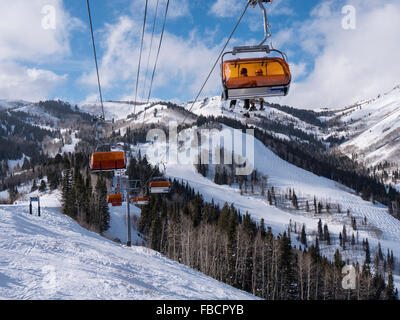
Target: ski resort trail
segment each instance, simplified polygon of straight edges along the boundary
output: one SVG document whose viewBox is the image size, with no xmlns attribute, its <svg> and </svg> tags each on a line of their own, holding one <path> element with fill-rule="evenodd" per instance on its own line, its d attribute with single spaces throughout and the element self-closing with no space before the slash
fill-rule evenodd
<svg viewBox="0 0 400 320">
<path fill-rule="evenodd" d="M 60 213 L 57 208 L 49 207 L 43 202 L 41 217 L 29 214 L 28 205 L 0 206 L 0 299 L 86 299 L 142 299 L 156 300 L 187 299 L 256 299 L 252 295 L 233 288 L 169 259 L 154 251 L 143 247 L 127 247 L 104 238 L 79 226 L 75 221 Z"/>
</svg>

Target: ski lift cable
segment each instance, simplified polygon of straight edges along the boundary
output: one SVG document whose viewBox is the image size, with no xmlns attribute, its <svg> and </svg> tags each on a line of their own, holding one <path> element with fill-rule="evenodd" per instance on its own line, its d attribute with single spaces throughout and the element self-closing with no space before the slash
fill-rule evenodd
<svg viewBox="0 0 400 320">
<path fill-rule="evenodd" d="M 105 119 L 105 115 L 103 101 L 99 72 L 95 43 L 93 28 L 91 13 L 90 8 L 89 0 L 87 0 L 88 15 L 89 17 L 90 27 L 92 42 L 94 56 L 96 68 L 97 78 L 98 83 L 98 87 L 100 98 L 102 113 L 102 118 L 103 122 Z"/>
<path fill-rule="evenodd" d="M 148 54 L 147 65 L 145 75 L 145 81 L 144 83 L 142 96 L 145 96 L 145 92 L 147 83 L 147 79 L 150 62 L 151 55 L 152 51 L 153 41 L 156 23 L 157 19 L 159 3 L 159 0 L 157 0 L 155 12 L 155 16 L 154 16 L 152 32 L 150 44 L 149 55 Z"/>
<path fill-rule="evenodd" d="M 148 104 L 151 96 L 154 79 L 158 61 L 161 48 L 164 34 L 166 23 L 169 6 L 170 0 L 167 0 L 166 8 L 165 9 L 163 25 L 161 34 L 157 53 L 152 74 L 149 91 L 147 99 L 146 105 Z M 145 107 L 143 119 L 143 123 L 144 123 L 146 114 L 146 107 Z"/>
<path fill-rule="evenodd" d="M 249 0 L 245 7 L 234 28 L 226 42 L 218 57 L 215 62 L 210 71 L 206 79 L 202 85 L 196 97 L 189 110 L 190 113 L 199 97 L 212 74 L 221 57 L 234 34 L 241 21 L 249 6 L 252 2 L 253 1 Z M 181 124 L 183 126 L 188 116 L 186 114 L 185 117 Z"/>
<path fill-rule="evenodd" d="M 141 65 L 141 61 L 143 48 L 143 44 L 145 32 L 146 21 L 147 17 L 148 1 L 149 0 L 146 0 L 144 15 L 143 27 L 142 31 L 141 42 L 140 52 L 139 59 L 137 75 L 135 92 L 134 109 L 134 115 L 136 115 L 136 111 L 137 95 L 139 79 Z"/>
</svg>

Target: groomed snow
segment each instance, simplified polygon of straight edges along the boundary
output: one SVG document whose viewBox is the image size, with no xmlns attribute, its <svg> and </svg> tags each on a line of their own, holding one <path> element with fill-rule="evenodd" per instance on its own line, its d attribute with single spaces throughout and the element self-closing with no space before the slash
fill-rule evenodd
<svg viewBox="0 0 400 320">
<path fill-rule="evenodd" d="M 255 297 L 212 279 L 194 270 L 172 261 L 152 250 L 142 247 L 128 247 L 108 240 L 77 225 L 75 221 L 61 214 L 51 205 L 57 202 L 54 195 L 42 199 L 42 217 L 28 215 L 28 205 L 10 206 L 0 206 L 0 299 L 137 299 L 161 300 L 174 299 L 254 299 Z"/>
</svg>

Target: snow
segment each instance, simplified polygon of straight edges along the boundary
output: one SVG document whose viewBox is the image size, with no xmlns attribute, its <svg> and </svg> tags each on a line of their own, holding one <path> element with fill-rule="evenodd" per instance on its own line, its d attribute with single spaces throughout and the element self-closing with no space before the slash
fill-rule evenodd
<svg viewBox="0 0 400 320">
<path fill-rule="evenodd" d="M 76 137 L 77 133 L 78 132 L 73 132 L 71 135 L 71 144 L 65 144 L 62 148 L 61 154 L 62 153 L 73 153 L 75 150 L 76 145 L 82 140 Z"/>
<path fill-rule="evenodd" d="M 105 232 L 105 236 L 109 237 L 111 240 L 118 239 L 123 243 L 127 243 L 127 234 L 126 211 L 126 202 L 124 202 L 121 207 L 115 207 L 109 206 L 110 214 L 110 228 Z M 137 207 L 130 204 L 131 229 L 131 242 L 138 245 L 143 244 L 143 236 L 137 230 L 137 223 L 134 222 L 139 220 L 141 210 Z"/>
<path fill-rule="evenodd" d="M 49 299 L 61 300 L 68 299 L 108 299 L 150 300 L 207 299 L 256 299 L 251 295 L 219 282 L 196 271 L 171 260 L 152 250 L 142 247 L 128 247 L 108 240 L 77 225 L 75 221 L 61 214 L 53 206 L 58 195 L 53 195 L 41 198 L 42 209 L 40 217 L 28 215 L 28 205 L 8 206 L 0 206 L 0 299 L 22 299 L 26 300 Z"/>
<path fill-rule="evenodd" d="M 314 196 L 323 203 L 328 202 L 332 205 L 340 204 L 342 213 L 349 209 L 352 216 L 356 217 L 358 222 L 362 221 L 366 216 L 368 223 L 368 230 L 359 230 L 359 239 L 368 238 L 372 250 L 377 247 L 379 241 L 384 251 L 393 250 L 395 256 L 400 259 L 400 221 L 390 215 L 386 207 L 378 203 L 374 204 L 363 200 L 350 189 L 334 181 L 321 177 L 297 167 L 281 159 L 255 138 L 254 146 L 255 154 L 255 168 L 260 173 L 268 177 L 268 184 L 278 190 L 294 189 L 299 198 L 308 199 L 311 205 Z M 180 149 L 177 157 L 173 160 L 163 161 L 166 167 L 166 175 L 172 178 L 186 182 L 203 196 L 206 201 L 213 201 L 221 206 L 225 203 L 232 204 L 243 213 L 249 212 L 256 221 L 265 220 L 266 225 L 271 226 L 274 234 L 284 233 L 290 222 L 300 225 L 305 224 L 308 231 L 317 231 L 318 220 L 328 224 L 330 233 L 337 237 L 342 230 L 344 224 L 347 224 L 347 230 L 352 230 L 346 214 L 334 212 L 327 214 L 316 215 L 312 214 L 307 215 L 291 211 L 285 211 L 269 205 L 265 197 L 248 195 L 240 195 L 238 188 L 217 185 L 197 172 L 193 164 L 197 156 L 193 155 L 191 162 L 185 163 L 178 159 L 185 159 L 184 150 Z M 149 161 L 156 165 L 160 164 L 159 159 L 155 159 L 154 155 L 156 151 L 160 154 L 165 153 L 165 147 L 158 142 L 151 145 L 141 146 L 142 154 L 147 154 Z M 360 259 L 365 255 L 361 253 L 361 256 L 353 258 Z M 335 251 L 331 251 L 332 256 Z"/>
<path fill-rule="evenodd" d="M 135 109 L 134 105 L 127 102 L 103 102 L 104 109 L 105 115 L 106 120 L 110 120 L 114 119 L 115 121 L 119 120 L 126 119 L 128 115 L 133 114 Z M 78 107 L 85 112 L 99 115 L 101 111 L 101 106 L 98 104 L 90 104 L 84 103 Z M 145 106 L 149 106 L 144 104 L 142 105 L 136 105 L 136 114 L 144 110 Z"/>
<path fill-rule="evenodd" d="M 19 107 L 31 104 L 32 103 L 22 100 L 10 100 L 0 99 L 0 109 L 12 109 L 19 108 Z"/>
<path fill-rule="evenodd" d="M 24 154 L 23 155 L 21 158 L 22 159 L 12 160 L 8 160 L 8 165 L 9 169 L 13 170 L 14 169 L 18 166 L 21 168 L 24 162 L 25 158 L 30 159 L 30 157 L 29 157 Z"/>
<path fill-rule="evenodd" d="M 337 112 L 341 120 L 346 123 L 348 132 L 352 138 L 341 145 L 341 149 L 346 153 L 350 155 L 355 152 L 361 155 L 366 165 L 373 166 L 386 160 L 398 163 L 399 149 L 398 150 L 400 137 L 399 132 L 400 102 L 400 88 L 396 87 L 393 90 L 374 99 L 357 104 L 349 109 Z"/>
<path fill-rule="evenodd" d="M 211 116 L 217 117 L 221 116 L 237 120 L 247 124 L 255 126 L 263 130 L 259 125 L 262 118 L 266 118 L 271 119 L 282 124 L 291 124 L 307 133 L 322 136 L 323 134 L 320 128 L 309 124 L 297 118 L 292 115 L 277 109 L 269 107 L 266 101 L 264 105 L 265 110 L 261 111 L 253 111 L 250 120 L 243 115 L 247 112 L 243 108 L 244 101 L 238 100 L 234 108 L 230 109 L 230 102 L 222 100 L 220 96 L 214 96 L 216 97 L 207 98 L 203 100 L 199 101 L 194 104 L 189 102 L 183 106 L 186 110 L 190 110 L 197 115 L 201 115 L 206 117 Z M 287 140 L 291 140 L 287 135 L 281 134 L 280 138 Z M 279 135 L 279 133 L 268 132 L 271 134 Z M 256 104 L 257 109 L 260 106 Z"/>
<path fill-rule="evenodd" d="M 5 297 L 16 299 L 24 298 L 85 299 L 231 299 L 255 298 L 250 295 L 233 289 L 181 265 L 175 263 L 153 251 L 139 247 L 128 248 L 123 245 L 126 241 L 126 205 L 119 207 L 110 207 L 110 228 L 104 235 L 109 239 L 119 239 L 122 244 L 109 241 L 80 227 L 70 219 L 60 214 L 57 209 L 61 206 L 59 191 L 40 195 L 44 214 L 42 218 L 27 216 L 27 201 L 30 194 L 25 195 L 20 206 L 0 206 L 0 257 L 7 257 L 6 262 L 0 262 L 0 298 Z M 400 221 L 389 215 L 386 206 L 362 200 L 354 191 L 334 181 L 321 177 L 297 167 L 281 159 L 255 138 L 255 169 L 268 178 L 268 186 L 282 191 L 292 187 L 301 201 L 308 199 L 311 205 L 314 196 L 323 203 L 340 204 L 342 212 L 348 210 L 359 221 L 367 217 L 368 229 L 359 230 L 360 241 L 368 237 L 373 255 L 380 241 L 383 251 L 392 250 L 398 261 L 400 257 Z M 364 158 L 367 164 L 372 165 L 387 159 L 398 161 L 399 124 L 397 120 L 400 116 L 400 88 L 396 88 L 390 92 L 369 101 L 365 101 L 335 112 L 345 124 L 327 135 L 350 135 L 350 139 L 339 147 L 350 156 L 355 151 Z M 318 220 L 327 223 L 332 237 L 337 238 L 345 223 L 350 235 L 352 231 L 346 215 L 335 212 L 319 215 L 300 213 L 293 210 L 284 210 L 269 205 L 267 199 L 259 195 L 241 194 L 237 186 L 218 185 L 196 171 L 192 162 L 165 161 L 166 175 L 187 182 L 208 201 L 212 200 L 221 206 L 225 203 L 232 204 L 243 213 L 249 212 L 256 221 L 263 219 L 275 235 L 286 231 L 289 223 L 306 224 L 309 241 L 313 241 L 312 233 L 316 231 Z M 285 123 L 292 123 L 298 128 L 321 137 L 328 136 L 321 130 L 277 109 L 269 108 L 262 112 L 255 112 L 252 119 L 244 118 L 242 108 L 236 107 L 233 111 L 229 110 L 229 102 L 221 101 L 221 97 L 213 97 L 196 103 L 191 110 L 194 114 L 206 116 L 226 116 L 256 127 L 261 115 Z M 185 118 L 182 113 L 162 105 L 156 105 L 148 109 L 144 119 L 144 105 L 135 107 L 138 118 L 124 121 L 128 115 L 133 113 L 134 105 L 126 103 L 105 102 L 106 119 L 114 118 L 122 130 L 125 126 L 158 123 L 181 122 Z M 153 156 L 156 151 L 161 155 L 165 151 L 160 142 L 133 147 L 149 157 L 149 161 L 154 165 L 162 164 Z M 54 267 L 57 278 L 56 288 L 49 293 L 43 286 L 43 267 Z M 143 236 L 137 232 L 135 220 L 140 216 L 140 208 L 131 206 L 132 224 L 132 243 L 141 243 Z M 345 250 L 343 257 L 363 262 L 363 253 Z M 79 140 L 73 132 L 71 145 L 65 145 L 62 152 L 73 152 Z M 321 251 L 331 258 L 337 246 L 325 247 L 321 244 Z M 82 105 L 81 109 L 98 113 L 99 105 Z M 282 133 L 273 133 L 277 138 L 288 140 L 293 139 Z M 394 274 L 395 284 L 400 290 L 400 275 Z M 5 103 L 0 100 L 0 107 L 16 105 L 10 102 Z M 184 150 L 180 150 L 176 159 L 184 158 Z M 0 193 L 0 198 L 8 198 L 8 191 Z M 335 116 L 328 116 L 319 118 L 325 122 Z M 188 103 L 182 106 L 188 111 L 192 104 Z M 18 106 L 26 109 L 29 102 Z M 292 243 L 299 245 L 296 239 L 292 236 Z"/>
</svg>

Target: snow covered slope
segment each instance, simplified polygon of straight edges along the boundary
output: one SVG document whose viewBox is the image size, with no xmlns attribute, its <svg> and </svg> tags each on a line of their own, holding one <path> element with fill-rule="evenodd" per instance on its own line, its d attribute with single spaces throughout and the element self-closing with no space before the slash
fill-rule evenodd
<svg viewBox="0 0 400 320">
<path fill-rule="evenodd" d="M 303 214 L 296 211 L 287 211 L 269 205 L 266 197 L 247 194 L 241 195 L 239 188 L 218 185 L 209 179 L 204 177 L 197 172 L 193 162 L 187 164 L 177 161 L 166 161 L 166 173 L 169 177 L 188 182 L 191 187 L 202 194 L 206 201 L 212 200 L 222 206 L 225 202 L 232 204 L 244 214 L 247 210 L 258 222 L 262 217 L 268 226 L 272 226 L 272 231 L 276 234 L 286 231 L 290 221 L 295 222 L 299 225 L 306 224 L 309 234 L 316 231 L 319 219 L 328 224 L 330 232 L 337 237 L 342 230 L 345 223 L 349 231 L 351 228 L 346 212 L 347 208 L 359 222 L 366 218 L 369 226 L 367 230 L 358 229 L 360 241 L 368 237 L 371 247 L 375 249 L 380 241 L 386 253 L 387 249 L 393 250 L 396 257 L 400 257 L 400 221 L 390 215 L 386 207 L 380 204 L 374 204 L 363 200 L 350 189 L 334 181 L 316 175 L 293 165 L 281 159 L 255 138 L 255 168 L 260 173 L 268 177 L 268 184 L 279 190 L 285 190 L 292 187 L 300 199 L 307 199 L 311 205 L 314 196 L 323 203 L 340 204 L 342 213 L 332 210 L 332 214 Z M 151 162 L 154 158 L 154 154 L 162 152 L 163 148 L 158 142 L 152 145 L 142 146 L 142 154 L 147 153 Z M 184 159 L 184 150 L 180 150 L 176 159 Z M 332 249 L 327 255 L 333 254 Z M 192 161 L 198 158 L 193 156 Z M 154 165 L 158 162 L 153 160 Z"/>
<path fill-rule="evenodd" d="M 0 299 L 254 299 L 254 296 L 221 283 L 189 268 L 172 261 L 151 250 L 141 247 L 127 247 L 108 240 L 79 226 L 71 219 L 59 213 L 56 208 L 50 207 L 42 208 L 42 217 L 29 216 L 27 204 L 25 204 L 17 206 L 0 206 Z M 42 205 L 51 204 L 42 198 Z"/>
<path fill-rule="evenodd" d="M 319 127 L 306 122 L 288 113 L 278 109 L 265 102 L 263 111 L 259 110 L 260 106 L 256 103 L 257 110 L 251 112 L 251 117 L 247 118 L 244 114 L 249 113 L 243 108 L 244 102 L 238 99 L 236 106 L 231 109 L 230 106 L 230 102 L 222 100 L 220 96 L 213 96 L 215 97 L 206 98 L 193 104 L 191 101 L 181 106 L 199 116 L 209 117 L 209 116 L 230 118 L 241 122 L 250 126 L 257 127 L 268 132 L 270 134 L 279 138 L 287 140 L 294 139 L 286 132 L 277 132 L 273 130 L 266 130 L 264 121 L 268 121 L 268 123 L 277 123 L 280 125 L 292 126 L 297 129 L 309 134 L 315 135 L 321 138 L 326 137 L 326 133 Z"/>
<path fill-rule="evenodd" d="M 395 162 L 399 165 L 400 147 L 400 86 L 396 86 L 393 90 L 374 99 L 354 105 L 354 106 L 345 110 L 338 112 L 339 119 L 344 122 L 344 127 L 350 136 L 349 140 L 341 145 L 341 149 L 349 155 L 356 153 L 367 165 L 372 166 L 384 161 Z"/>
<path fill-rule="evenodd" d="M 128 115 L 133 113 L 134 109 L 134 105 L 132 104 L 120 102 L 103 102 L 106 120 L 112 120 L 110 119 L 118 120 L 125 119 Z M 83 111 L 91 114 L 95 114 L 99 115 L 101 112 L 101 108 L 100 104 L 82 104 L 78 107 Z M 138 105 L 136 108 L 136 112 L 139 112 L 144 109 L 144 105 Z"/>
</svg>

